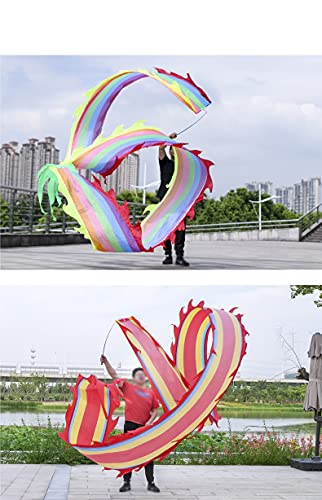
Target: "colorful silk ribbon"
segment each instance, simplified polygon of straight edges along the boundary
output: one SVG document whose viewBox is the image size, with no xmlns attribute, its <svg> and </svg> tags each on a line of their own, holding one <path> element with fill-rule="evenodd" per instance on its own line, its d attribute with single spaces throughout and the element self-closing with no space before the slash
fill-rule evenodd
<svg viewBox="0 0 322 500">
<path fill-rule="evenodd" d="M 64 211 L 76 220 L 80 226 L 76 229 L 88 239 L 96 250 L 108 252 L 132 252 L 151 251 L 174 233 L 187 216 L 192 218 L 194 205 L 201 200 L 206 189 L 212 190 L 212 182 L 209 170 L 212 162 L 201 157 L 199 151 L 187 149 L 184 143 L 171 139 L 155 127 L 146 127 L 142 121 L 125 130 L 122 126 L 117 127 L 110 136 L 103 138 L 101 134 L 104 121 L 112 103 L 122 90 L 135 81 L 148 77 L 160 82 L 191 110 L 195 113 L 205 109 L 211 101 L 202 89 L 195 84 L 189 75 L 185 77 L 159 68 L 154 71 L 123 71 L 106 79 L 87 93 L 87 99 L 76 112 L 66 156 L 61 165 L 47 164 L 38 173 L 38 192 L 41 206 L 44 188 L 47 183 L 50 208 L 57 202 L 61 204 L 62 199 L 59 193 L 64 196 L 67 202 L 63 207 Z M 128 155 L 143 148 L 163 145 L 172 146 L 175 154 L 175 170 L 166 195 L 160 203 L 151 205 L 147 208 L 142 222 L 132 226 L 127 203 L 122 206 L 117 203 L 115 194 L 112 190 L 105 192 L 95 174 L 99 174 L 104 177 L 111 175 Z M 88 180 L 80 173 L 87 169 L 93 174 L 93 181 Z"/>
<path fill-rule="evenodd" d="M 80 375 L 73 390 L 73 401 L 66 413 L 66 427 L 60 437 L 88 458 L 108 469 L 118 469 L 121 475 L 131 470 L 137 470 L 152 460 L 165 458 L 177 445 L 180 441 L 196 430 L 201 430 L 206 422 L 218 422 L 217 405 L 232 382 L 246 352 L 246 330 L 242 322 L 242 315 L 234 313 L 234 309 L 228 312 L 221 309 L 207 308 L 202 301 L 194 307 L 191 300 L 185 310 L 181 309 L 179 325 L 174 328 L 174 340 L 171 346 L 171 356 L 169 356 L 146 329 L 133 317 L 118 320 L 117 322 L 141 364 L 151 384 L 152 388 L 162 405 L 164 412 L 151 426 L 146 426 L 126 434 L 110 435 L 111 430 L 115 427 L 117 421 L 112 418 L 113 412 L 120 403 L 115 384 L 105 384 L 99 381 L 93 376 L 86 378 Z"/>
</svg>

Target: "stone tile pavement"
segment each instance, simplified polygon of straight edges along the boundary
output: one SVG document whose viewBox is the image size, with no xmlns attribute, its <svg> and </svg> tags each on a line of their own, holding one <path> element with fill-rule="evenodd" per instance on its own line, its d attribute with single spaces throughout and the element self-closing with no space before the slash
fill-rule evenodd
<svg viewBox="0 0 322 500">
<path fill-rule="evenodd" d="M 189 268 L 182 269 L 174 265 L 162 266 L 162 248 L 157 248 L 155 252 L 146 254 L 104 253 L 95 251 L 89 244 L 33 247 L 4 248 L 0 249 L 0 265 L 2 269 L 122 269 L 136 270 L 147 269 L 154 270 L 158 269 L 169 270 L 178 269 L 183 272 L 192 269 L 312 269 L 322 269 L 322 243 L 269 241 L 189 241 L 186 247 L 186 257 L 191 264 Z"/>
<path fill-rule="evenodd" d="M 128 493 L 119 493 L 118 489 L 121 483 L 121 479 L 116 479 L 116 471 L 102 471 L 100 467 L 94 465 L 86 466 L 23 465 L 0 465 L 1 489 L 1 500 L 114 500 L 118 499 L 129 500 L 137 500 L 150 499 L 154 497 L 160 500 L 248 500 L 252 499 L 261 500 L 322 500 L 322 473 L 300 471 L 289 467 L 267 466 L 156 466 L 156 481 L 162 492 L 158 494 L 147 492 L 143 472 L 135 473 L 132 480 L 132 491 Z"/>
</svg>

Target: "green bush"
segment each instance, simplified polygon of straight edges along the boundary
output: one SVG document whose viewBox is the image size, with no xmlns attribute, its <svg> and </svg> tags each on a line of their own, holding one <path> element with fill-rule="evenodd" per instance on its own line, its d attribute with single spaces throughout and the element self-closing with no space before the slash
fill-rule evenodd
<svg viewBox="0 0 322 500">
<path fill-rule="evenodd" d="M 161 464 L 228 465 L 288 465 L 292 457 L 304 458 L 313 454 L 313 437 L 301 437 L 297 434 L 287 437 L 280 433 L 267 431 L 264 433 L 257 434 L 212 432 L 208 434 L 202 433 L 197 433 L 183 440 L 177 447 L 175 451 L 163 460 Z M 49 418 L 47 427 L 42 427 L 39 422 L 37 427 L 21 426 L 6 426 L 0 427 L 1 456 L 0 463 L 36 463 L 76 465 L 81 464 L 91 464 L 92 462 L 60 439 L 56 433 L 63 429 L 52 425 Z M 117 433 L 121 431 L 113 431 Z"/>
<path fill-rule="evenodd" d="M 49 418 L 47 427 L 42 427 L 39 422 L 38 427 L 30 427 L 23 424 L 22 426 L 4 426 L 0 427 L 1 458 L 0 459 L 1 463 L 24 463 L 31 464 L 40 463 L 55 464 L 66 464 L 71 465 L 92 463 L 85 457 L 62 441 L 56 433 L 63 429 L 52 425 Z"/>
<path fill-rule="evenodd" d="M 277 432 L 267 432 L 265 433 L 248 435 L 244 434 L 231 433 L 222 435 L 220 432 L 220 438 L 217 437 L 219 433 L 213 433 L 209 435 L 200 434 L 191 438 L 189 448 L 186 448 L 186 440 L 181 443 L 173 454 L 165 458 L 162 462 L 163 464 L 208 465 L 289 465 L 290 459 L 295 457 L 300 458 L 311 456 L 313 453 L 313 437 L 301 437 L 294 435 L 287 437 Z M 194 440 L 197 440 L 196 446 L 194 448 Z"/>
</svg>

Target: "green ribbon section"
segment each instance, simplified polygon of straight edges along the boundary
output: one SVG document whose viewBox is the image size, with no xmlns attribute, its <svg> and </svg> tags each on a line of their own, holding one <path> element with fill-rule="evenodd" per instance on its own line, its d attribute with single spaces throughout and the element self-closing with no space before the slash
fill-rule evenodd
<svg viewBox="0 0 322 500">
<path fill-rule="evenodd" d="M 53 210 L 53 207 L 56 201 L 60 207 L 62 203 L 62 199 L 59 193 L 59 183 L 56 172 L 57 168 L 63 168 L 58 165 L 52 164 L 47 164 L 41 168 L 38 173 L 38 198 L 40 206 L 41 212 L 44 214 L 48 214 L 45 210 L 42 205 L 43 200 L 43 196 L 46 184 L 47 184 L 47 191 L 49 202 L 49 207 L 50 213 L 53 219 L 56 220 Z M 76 170 L 73 165 L 64 165 L 64 168 L 68 168 Z"/>
</svg>

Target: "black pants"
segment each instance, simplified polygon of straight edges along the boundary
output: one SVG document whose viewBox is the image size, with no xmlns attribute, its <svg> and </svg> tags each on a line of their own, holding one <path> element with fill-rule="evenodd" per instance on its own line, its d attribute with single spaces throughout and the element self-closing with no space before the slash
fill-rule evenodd
<svg viewBox="0 0 322 500">
<path fill-rule="evenodd" d="M 183 257 L 184 253 L 185 237 L 185 230 L 179 230 L 181 231 L 176 231 L 175 244 L 174 246 L 175 248 L 176 255 L 179 257 Z M 166 240 L 164 243 L 164 247 L 165 255 L 170 256 L 171 256 L 172 252 L 172 245 L 171 240 Z M 161 185 L 158 191 L 157 196 L 158 197 L 161 202 L 168 190 L 166 186 L 162 184 Z"/>
<path fill-rule="evenodd" d="M 175 248 L 176 255 L 180 257 L 183 257 L 184 253 L 185 237 L 185 230 L 177 230 L 176 233 L 174 248 Z M 172 252 L 172 245 L 171 240 L 166 240 L 164 243 L 164 249 L 165 253 L 167 256 L 171 256 Z"/>
<path fill-rule="evenodd" d="M 145 473 L 148 483 L 153 483 L 154 481 L 154 463 L 153 461 L 145 465 Z M 134 430 L 143 426 L 137 423 L 129 421 L 125 421 L 124 428 L 124 433 L 126 433 L 129 431 Z M 132 472 L 130 472 L 123 475 L 124 482 L 130 482 L 132 474 Z"/>
</svg>

